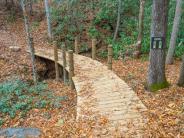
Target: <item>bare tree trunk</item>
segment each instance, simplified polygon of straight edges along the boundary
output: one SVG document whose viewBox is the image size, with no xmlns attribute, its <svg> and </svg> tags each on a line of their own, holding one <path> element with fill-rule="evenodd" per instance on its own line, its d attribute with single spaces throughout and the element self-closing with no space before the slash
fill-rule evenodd
<svg viewBox="0 0 184 138">
<path fill-rule="evenodd" d="M 12 5 L 14 5 L 14 1 L 12 0 L 11 1 Z"/>
<path fill-rule="evenodd" d="M 121 12 L 122 1 L 120 0 L 119 0 L 118 4 L 118 8 L 117 21 L 116 27 L 113 40 L 115 41 L 117 37 L 118 32 L 120 24 Z"/>
<path fill-rule="evenodd" d="M 33 78 L 35 85 L 37 82 L 37 75 L 35 61 L 34 49 L 33 44 L 33 38 L 31 36 L 29 24 L 28 18 L 25 5 L 25 0 L 21 0 L 21 4 L 23 12 L 25 24 L 25 27 L 27 36 L 27 40 L 31 56 L 32 66 Z"/>
<path fill-rule="evenodd" d="M 152 47 L 150 50 L 150 60 L 149 58 L 150 63 L 148 71 L 148 80 L 147 78 L 148 84 L 148 89 L 151 91 L 156 91 L 163 88 L 168 87 L 169 84 L 168 83 L 166 79 L 165 72 L 165 54 L 166 42 L 166 38 L 168 15 L 168 8 L 169 0 L 153 0 L 152 15 L 152 22 L 151 33 L 151 37 L 159 37 L 163 38 L 163 48 L 160 49 L 160 48 L 153 49 Z"/>
<path fill-rule="evenodd" d="M 5 0 L 5 5 L 6 7 L 8 3 L 7 0 Z"/>
<path fill-rule="evenodd" d="M 33 15 L 33 10 L 32 5 L 33 1 L 31 0 L 29 0 L 29 9 L 30 15 Z"/>
<path fill-rule="evenodd" d="M 49 39 L 52 39 L 52 34 L 51 27 L 51 23 L 50 10 L 48 0 L 44 0 L 45 4 L 45 8 L 47 20 L 48 34 Z"/>
<path fill-rule="evenodd" d="M 173 58 L 176 45 L 176 41 L 179 29 L 180 22 L 182 13 L 182 8 L 183 0 L 179 0 L 175 1 L 177 2 L 176 8 L 174 21 L 173 28 L 170 41 L 170 44 L 166 60 L 166 64 L 173 64 L 173 60 L 174 62 Z"/>
<path fill-rule="evenodd" d="M 183 56 L 182 63 L 180 71 L 180 77 L 179 75 L 178 85 L 180 86 L 184 86 L 184 54 Z"/>
<path fill-rule="evenodd" d="M 136 48 L 138 53 L 140 54 L 141 52 L 141 47 L 143 36 L 144 22 L 143 23 L 144 19 L 144 10 L 145 0 L 140 0 L 140 4 L 139 19 L 139 32 L 137 42 L 137 48 Z"/>
</svg>

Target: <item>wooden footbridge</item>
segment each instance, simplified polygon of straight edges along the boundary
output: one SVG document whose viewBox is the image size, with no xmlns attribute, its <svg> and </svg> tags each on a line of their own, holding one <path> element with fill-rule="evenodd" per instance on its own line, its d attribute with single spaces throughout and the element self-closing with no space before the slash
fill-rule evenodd
<svg viewBox="0 0 184 138">
<path fill-rule="evenodd" d="M 94 118 L 100 115 L 107 118 L 109 123 L 109 128 L 113 128 L 120 127 L 121 131 L 125 133 L 131 129 L 130 125 L 136 133 L 142 133 L 140 132 L 144 124 L 144 119 L 141 113 L 147 110 L 146 108 L 133 90 L 122 80 L 111 70 L 111 59 L 109 61 L 109 67 L 106 66 L 94 59 L 77 54 L 73 54 L 73 65 L 74 73 L 71 77 L 75 88 L 77 93 L 77 119 Z M 43 50 L 35 47 L 35 56 L 37 57 L 46 59 L 54 62 L 55 60 L 53 49 Z M 63 67 L 63 50 L 57 50 L 58 55 L 57 60 L 58 65 Z M 70 60 L 69 58 L 72 57 L 67 51 L 66 54 L 66 63 L 67 63 L 65 68 L 67 72 L 71 71 L 69 64 Z M 94 52 L 92 57 L 95 58 Z M 93 47 L 92 50 L 96 50 Z M 111 58 L 111 54 L 108 55 Z"/>
</svg>

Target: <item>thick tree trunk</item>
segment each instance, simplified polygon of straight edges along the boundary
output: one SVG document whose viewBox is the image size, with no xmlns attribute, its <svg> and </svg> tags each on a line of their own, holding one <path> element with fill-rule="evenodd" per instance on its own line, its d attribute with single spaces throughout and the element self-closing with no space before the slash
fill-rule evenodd
<svg viewBox="0 0 184 138">
<path fill-rule="evenodd" d="M 118 32 L 120 24 L 121 12 L 121 8 L 122 0 L 119 0 L 118 4 L 118 8 L 117 21 L 116 27 L 113 40 L 115 41 L 117 37 Z"/>
<path fill-rule="evenodd" d="M 50 10 L 48 0 L 44 0 L 45 4 L 45 8 L 47 20 L 48 34 L 49 39 L 51 40 L 52 38 L 51 23 Z"/>
<path fill-rule="evenodd" d="M 168 87 L 168 83 L 166 79 L 165 72 L 165 55 L 166 41 L 167 40 L 163 41 L 163 49 L 150 49 L 150 60 L 149 58 L 150 63 L 148 71 L 148 89 L 151 91 L 155 91 L 163 88 Z M 151 37 L 162 37 L 166 40 L 167 24 L 168 12 L 168 8 L 169 0 L 153 0 L 152 15 L 152 20 L 151 33 Z"/>
<path fill-rule="evenodd" d="M 138 42 L 137 48 L 137 50 L 140 54 L 141 52 L 141 46 L 143 37 L 143 33 L 144 23 L 143 24 L 144 16 L 144 10 L 145 0 L 140 0 L 140 4 L 139 19 L 139 32 L 137 42 L 138 40 L 137 44 Z"/>
<path fill-rule="evenodd" d="M 180 86 L 184 86 L 184 54 L 183 56 L 182 63 L 180 71 L 180 77 L 179 75 L 178 85 Z"/>
<path fill-rule="evenodd" d="M 21 0 L 21 4 L 23 12 L 25 24 L 25 26 L 27 37 L 28 44 L 31 56 L 32 66 L 33 78 L 35 85 L 37 82 L 37 75 L 35 61 L 34 49 L 33 44 L 33 38 L 31 36 L 30 32 L 30 28 L 27 14 L 25 6 L 25 0 Z"/>
<path fill-rule="evenodd" d="M 177 0 L 177 3 L 176 8 L 174 21 L 173 28 L 170 41 L 170 44 L 166 60 L 166 64 L 173 64 L 173 58 L 176 45 L 176 41 L 179 29 L 179 26 L 181 18 L 182 12 L 182 8 L 183 0 Z"/>
</svg>

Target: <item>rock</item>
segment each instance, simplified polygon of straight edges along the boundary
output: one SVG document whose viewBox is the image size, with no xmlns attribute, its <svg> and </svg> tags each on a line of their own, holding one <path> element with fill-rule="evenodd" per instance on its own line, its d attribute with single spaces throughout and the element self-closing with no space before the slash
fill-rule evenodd
<svg viewBox="0 0 184 138">
<path fill-rule="evenodd" d="M 9 47 L 11 51 L 16 52 L 20 51 L 22 49 L 20 47 L 16 46 L 13 46 Z"/>
<path fill-rule="evenodd" d="M 11 138 L 21 138 L 19 137 L 24 138 L 28 137 L 31 138 L 39 138 L 41 135 L 41 131 L 39 129 L 35 128 L 9 128 L 5 129 L 0 129 L 0 137 Z"/>
</svg>

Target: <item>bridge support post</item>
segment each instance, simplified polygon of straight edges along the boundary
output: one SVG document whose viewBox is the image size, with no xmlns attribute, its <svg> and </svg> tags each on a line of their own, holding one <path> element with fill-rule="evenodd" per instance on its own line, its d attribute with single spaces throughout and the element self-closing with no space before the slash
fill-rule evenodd
<svg viewBox="0 0 184 138">
<path fill-rule="evenodd" d="M 75 54 L 79 54 L 80 51 L 78 41 L 78 37 L 75 37 Z"/>
<path fill-rule="evenodd" d="M 96 60 L 96 39 L 92 39 L 92 59 Z"/>
<path fill-rule="evenodd" d="M 63 79 L 65 85 L 67 82 L 67 78 L 66 65 L 66 46 L 63 42 L 62 45 L 62 51 L 63 65 Z"/>
<path fill-rule="evenodd" d="M 108 69 L 111 70 L 112 70 L 112 60 L 113 52 L 112 45 L 109 45 L 108 48 Z"/>
<path fill-rule="evenodd" d="M 56 43 L 54 41 L 54 53 L 55 67 L 56 77 L 56 81 L 59 81 L 59 72 L 58 59 L 58 49 Z"/>
<path fill-rule="evenodd" d="M 74 89 L 75 88 L 74 85 L 72 78 L 74 75 L 74 63 L 73 54 L 73 50 L 69 50 L 68 52 L 69 56 L 69 82 L 71 89 Z"/>
</svg>

